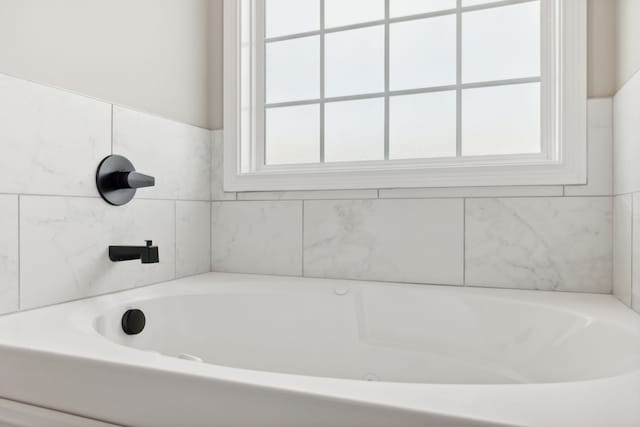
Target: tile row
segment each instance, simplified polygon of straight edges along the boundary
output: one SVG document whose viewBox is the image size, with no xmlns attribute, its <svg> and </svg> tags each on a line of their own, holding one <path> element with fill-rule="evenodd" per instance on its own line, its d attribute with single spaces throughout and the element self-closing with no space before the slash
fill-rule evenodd
<svg viewBox="0 0 640 427">
<path fill-rule="evenodd" d="M 611 197 L 519 198 L 352 200 L 264 201 L 221 201 L 212 203 L 212 270 L 217 271 L 419 283 L 606 293 L 611 292 L 613 207 Z"/>
<path fill-rule="evenodd" d="M 140 191 L 139 196 L 144 198 L 194 200 L 210 200 L 211 138 L 210 131 L 127 109 L 96 100 L 0 74 L 0 178 L 0 193 L 75 196 L 97 196 L 94 180 L 96 167 L 103 158 L 112 153 L 128 156 L 139 170 L 156 177 L 157 187 Z"/>
<path fill-rule="evenodd" d="M 97 198 L 42 196 L 26 196 L 0 195 L 0 313 L 36 307 L 96 295 L 210 271 L 210 202 L 193 201 L 135 200 L 124 207 L 114 208 Z M 122 245 L 140 244 L 151 238 L 160 247 L 160 263 L 145 265 L 138 262 L 113 263 L 107 258 L 108 245 Z"/>
</svg>

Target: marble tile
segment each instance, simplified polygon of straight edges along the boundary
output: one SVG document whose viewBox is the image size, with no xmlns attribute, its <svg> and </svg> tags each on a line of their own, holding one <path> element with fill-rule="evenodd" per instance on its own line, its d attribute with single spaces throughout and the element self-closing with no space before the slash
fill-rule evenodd
<svg viewBox="0 0 640 427">
<path fill-rule="evenodd" d="M 613 194 L 613 110 L 611 98 L 589 99 L 588 106 L 588 185 L 577 185 L 565 186 L 565 196 L 607 196 Z"/>
<path fill-rule="evenodd" d="M 256 201 L 238 202 L 212 202 L 212 271 L 286 275 L 299 276 L 302 272 L 302 201 L 262 202 Z"/>
<path fill-rule="evenodd" d="M 135 200 L 128 205 L 116 208 L 107 204 L 100 199 L 53 197 L 22 196 L 20 203 L 21 308 L 26 309 L 100 294 L 173 279 L 175 275 L 175 203 L 170 201 Z M 108 245 L 142 245 L 145 239 L 153 240 L 159 247 L 160 263 L 143 265 L 139 261 L 111 262 L 108 258 Z"/>
<path fill-rule="evenodd" d="M 0 195 L 0 314 L 6 313 L 18 310 L 19 306 L 18 258 L 18 196 Z"/>
<path fill-rule="evenodd" d="M 609 293 L 612 288 L 612 202 L 610 197 L 572 198 L 472 199 L 466 201 L 466 284 L 476 286 Z"/>
<path fill-rule="evenodd" d="M 88 98 L 0 74 L 0 193 L 19 193 L 73 195 L 97 195 L 95 184 L 95 170 L 101 160 L 111 152 L 111 105 Z"/>
<path fill-rule="evenodd" d="M 628 306 L 631 306 L 632 270 L 632 244 L 633 238 L 632 234 L 633 226 L 633 199 L 631 194 L 614 197 L 613 206 L 613 294 Z"/>
<path fill-rule="evenodd" d="M 224 134 L 222 130 L 215 130 L 211 131 L 212 155 L 211 163 L 212 167 L 211 172 L 211 200 L 215 201 L 222 200 L 236 200 L 236 192 L 225 192 L 223 188 L 224 178 Z"/>
<path fill-rule="evenodd" d="M 241 192 L 237 194 L 238 200 L 340 200 L 344 199 L 348 200 L 377 199 L 378 195 L 378 190 L 365 190 L 330 190 L 308 191 L 291 191 L 269 192 Z"/>
<path fill-rule="evenodd" d="M 304 201 L 304 276 L 457 285 L 463 284 L 463 201 L 458 199 L 436 199 L 432 200 L 372 200 L 350 201 Z"/>
<path fill-rule="evenodd" d="M 638 159 L 640 159 L 640 73 L 636 73 L 618 92 L 614 98 L 614 156 L 614 195 L 622 194 L 640 191 L 640 167 L 638 167 Z"/>
<path fill-rule="evenodd" d="M 632 250 L 631 254 L 632 258 L 632 278 L 631 301 L 631 306 L 636 312 L 640 313 L 640 207 L 640 193 L 633 193 L 633 213 Z"/>
<path fill-rule="evenodd" d="M 210 176 L 211 148 L 210 131 L 151 115 L 114 106 L 113 119 L 113 152 L 128 157 L 139 172 L 156 176 L 156 187 L 141 189 L 138 193 L 137 198 L 177 199 L 182 200 L 211 200 L 211 180 Z"/>
<path fill-rule="evenodd" d="M 176 277 L 182 277 L 209 272 L 211 260 L 211 204 L 208 202 L 192 202 L 178 201 L 176 204 Z"/>
<path fill-rule="evenodd" d="M 380 199 L 403 199 L 436 198 L 452 198 L 485 197 L 489 198 L 500 197 L 528 197 L 551 196 L 563 196 L 563 187 L 559 185 L 557 186 L 514 186 L 492 187 L 469 187 L 423 188 L 387 189 L 380 189 Z"/>
</svg>

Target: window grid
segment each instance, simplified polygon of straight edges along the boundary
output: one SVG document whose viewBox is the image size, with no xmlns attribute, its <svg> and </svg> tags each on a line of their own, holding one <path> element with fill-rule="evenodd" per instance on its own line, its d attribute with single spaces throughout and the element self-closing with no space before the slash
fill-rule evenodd
<svg viewBox="0 0 640 427">
<path fill-rule="evenodd" d="M 389 94 L 390 88 L 390 25 L 389 21 L 390 17 L 390 0 L 385 0 L 385 12 L 384 45 L 384 106 L 384 159 L 389 161 L 390 151 L 390 98 Z"/>
<path fill-rule="evenodd" d="M 326 103 L 377 98 L 384 98 L 384 160 L 389 160 L 390 146 L 390 97 L 397 96 L 449 91 L 456 91 L 456 157 L 462 157 L 462 90 L 469 89 L 502 86 L 530 83 L 541 83 L 541 76 L 477 82 L 469 83 L 462 83 L 462 21 L 463 13 L 520 4 L 531 3 L 540 0 L 506 0 L 489 3 L 463 7 L 462 0 L 456 0 L 456 8 L 439 11 L 393 18 L 390 17 L 390 0 L 384 0 L 385 16 L 383 20 L 372 21 L 327 29 L 325 25 L 325 0 L 319 0 L 320 8 L 320 30 L 268 38 L 264 38 L 265 45 L 271 43 L 313 36 L 320 36 L 320 98 L 295 101 L 265 104 L 263 109 L 320 104 L 320 163 L 325 163 L 325 107 Z M 456 14 L 456 84 L 452 85 L 428 87 L 390 91 L 390 25 L 396 23 L 413 21 Z M 325 34 L 342 32 L 357 29 L 379 26 L 384 24 L 384 92 L 332 97 L 325 97 Z M 262 162 L 266 164 L 266 157 Z"/>
<path fill-rule="evenodd" d="M 462 0 L 456 0 L 456 157 L 462 157 L 462 151 L 462 90 L 461 86 L 462 82 Z"/>
<path fill-rule="evenodd" d="M 321 68 L 320 73 L 320 142 L 319 140 L 320 148 L 320 163 L 325 163 L 325 0 L 319 0 L 320 6 L 320 64 Z"/>
</svg>

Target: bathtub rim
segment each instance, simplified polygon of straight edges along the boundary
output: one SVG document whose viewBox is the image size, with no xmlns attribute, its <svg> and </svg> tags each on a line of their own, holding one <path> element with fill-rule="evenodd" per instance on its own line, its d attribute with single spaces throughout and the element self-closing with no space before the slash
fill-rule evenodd
<svg viewBox="0 0 640 427">
<path fill-rule="evenodd" d="M 84 336 L 85 340 L 91 337 L 96 347 L 56 349 L 54 341 L 34 344 L 33 335 L 20 343 L 12 343 L 2 336 L 3 327 L 12 320 L 34 317 L 33 313 L 61 312 L 70 308 L 87 309 L 74 312 L 73 320 L 86 319 L 97 303 L 104 302 L 105 306 L 116 307 L 126 301 L 131 302 L 155 298 L 164 293 L 170 296 L 175 285 L 196 285 L 189 295 L 196 295 L 199 287 L 211 286 L 210 279 L 221 282 L 278 280 L 295 282 L 308 279 L 272 276 L 242 275 L 223 273 L 208 273 L 202 275 L 135 289 L 47 307 L 0 317 L 0 354 L 19 353 L 43 359 L 53 357 L 104 365 L 112 369 L 124 368 L 141 370 L 150 373 L 168 373 L 186 378 L 224 382 L 323 398 L 335 399 L 403 410 L 455 416 L 464 413 L 460 408 L 466 408 L 471 419 L 495 422 L 522 422 L 522 413 L 502 414 L 490 403 L 502 400 L 511 401 L 515 406 L 536 396 L 536 408 L 574 392 L 568 407 L 584 409 L 581 396 L 607 395 L 614 388 L 623 395 L 606 413 L 636 408 L 625 397 L 640 396 L 640 370 L 616 376 L 574 382 L 521 384 L 424 384 L 377 382 L 372 383 L 359 380 L 317 377 L 260 371 L 214 365 L 204 366 L 162 355 L 155 355 L 122 345 L 113 353 L 101 354 L 99 350 L 116 345 L 95 331 L 95 335 Z M 634 318 L 639 326 L 640 320 L 635 313 L 622 310 L 624 306 L 612 296 L 584 294 L 559 294 L 548 292 L 474 288 L 442 287 L 443 292 L 449 289 L 472 289 L 473 293 L 485 293 L 530 295 L 542 301 L 552 295 L 554 302 L 563 306 L 570 301 L 579 306 L 597 306 L 605 311 L 618 313 L 615 320 L 630 327 L 627 321 Z M 46 407 L 46 402 L 24 400 L 24 395 L 16 396 L 6 391 L 0 395 L 5 398 Z M 627 415 L 640 424 L 640 407 Z M 441 396 L 456 393 L 455 402 L 448 402 Z M 595 415 L 586 410 L 583 420 L 590 420 Z M 89 332 L 94 326 L 84 324 L 83 333 Z M 471 408 L 465 404 L 465 400 L 475 401 Z M 77 335 L 78 330 L 72 330 L 71 336 Z M 430 403 L 425 407 L 425 399 Z"/>
</svg>

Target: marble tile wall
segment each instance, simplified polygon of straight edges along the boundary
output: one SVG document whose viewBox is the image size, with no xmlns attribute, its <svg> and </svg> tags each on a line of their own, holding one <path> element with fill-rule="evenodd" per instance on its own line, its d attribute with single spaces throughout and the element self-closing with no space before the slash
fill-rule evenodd
<svg viewBox="0 0 640 427">
<path fill-rule="evenodd" d="M 640 72 L 638 72 L 621 88 L 614 98 L 614 195 L 614 260 L 613 293 L 624 303 L 640 313 L 640 260 L 638 256 L 640 252 L 640 98 Z"/>
<path fill-rule="evenodd" d="M 378 280 L 455 285 L 463 285 L 463 226 L 464 222 L 463 201 L 459 199 L 417 199 L 413 200 L 360 200 L 338 201 L 304 201 L 304 272 L 306 276 L 372 280 Z"/>
<path fill-rule="evenodd" d="M 210 271 L 211 150 L 210 131 L 130 110 L 107 103 L 0 74 L 0 217 L 0 314 L 67 301 Z M 95 170 L 100 161 L 110 153 L 127 155 L 140 172 L 156 176 L 157 187 L 140 190 L 135 200 L 124 207 L 114 207 L 102 201 L 95 188 Z M 113 263 L 108 260 L 107 249 L 110 244 L 143 244 L 144 239 L 152 239 L 160 247 L 160 264 L 143 265 L 137 262 Z"/>
<path fill-rule="evenodd" d="M 217 271 L 269 274 L 300 276 L 302 272 L 302 201 L 262 202 L 251 201 L 239 203 L 212 202 L 212 263 Z"/>
<path fill-rule="evenodd" d="M 564 197 L 554 198 L 468 199 L 466 205 L 466 284 L 475 286 L 533 289 L 549 291 L 557 290 L 607 293 L 611 291 L 612 257 L 612 206 L 610 197 Z"/>
<path fill-rule="evenodd" d="M 393 189 L 231 193 L 222 191 L 223 132 L 211 132 L 55 89 L 0 75 L 0 248 L 0 313 L 57 303 L 210 271 L 220 271 L 440 284 L 611 293 L 613 275 L 617 278 L 616 289 L 627 289 L 629 305 L 640 291 L 632 274 L 633 257 L 617 259 L 613 270 L 612 254 L 640 245 L 640 239 L 620 240 L 640 219 L 633 211 L 634 197 L 612 201 L 612 100 L 596 99 L 589 101 L 589 183 L 583 186 Z M 93 178 L 98 161 L 112 153 L 128 155 L 140 171 L 156 176 L 157 187 L 140 191 L 135 201 L 120 209 L 102 202 L 95 189 Z M 154 239 L 160 247 L 161 264 L 144 266 L 137 263 L 112 264 L 105 256 L 109 244 L 137 244 L 145 239 Z M 613 217 L 623 219 L 613 226 Z"/>
<path fill-rule="evenodd" d="M 588 185 L 560 186 L 445 188 L 224 193 L 220 182 L 222 175 L 223 136 L 221 131 L 213 131 L 213 176 L 212 269 L 217 271 L 271 274 L 275 271 L 290 275 L 352 279 L 584 292 L 611 293 L 613 269 L 612 141 L 613 137 L 612 102 L 610 98 L 589 100 Z"/>
<path fill-rule="evenodd" d="M 19 300 L 19 289 L 18 244 L 19 234 L 17 225 L 18 223 L 18 196 L 12 195 L 0 195 L 0 313 L 2 313 L 15 310 L 18 306 Z"/>
</svg>

